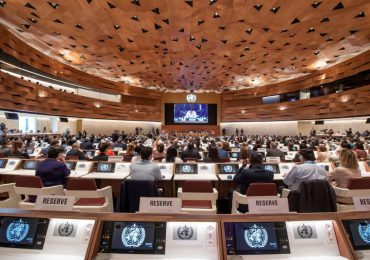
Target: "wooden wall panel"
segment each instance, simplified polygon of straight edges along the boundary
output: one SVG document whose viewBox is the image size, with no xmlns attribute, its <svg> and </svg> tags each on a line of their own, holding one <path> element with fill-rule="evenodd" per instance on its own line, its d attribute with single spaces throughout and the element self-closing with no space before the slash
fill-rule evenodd
<svg viewBox="0 0 370 260">
<path fill-rule="evenodd" d="M 241 105 L 232 107 L 225 105 L 225 102 L 222 103 L 222 122 L 262 121 L 289 120 L 319 119 L 344 117 L 365 116 L 370 115 L 370 85 L 368 85 L 363 87 L 329 95 L 292 102 L 284 102 L 275 104 L 257 105 L 249 105 L 247 101 L 245 105 Z"/>
<path fill-rule="evenodd" d="M 111 102 L 94 99 L 63 92 L 50 88 L 46 88 L 42 86 L 23 80 L 2 72 L 0 72 L 0 109 L 23 111 L 45 114 L 87 118 L 112 119 L 142 121 L 160 121 L 161 111 L 161 105 L 160 100 L 153 100 L 154 104 L 147 105 L 141 104 L 146 102 L 138 101 L 134 97 L 130 97 L 128 100 L 124 98 L 122 103 Z M 99 108 L 95 105 L 98 103 L 101 104 Z"/>
</svg>

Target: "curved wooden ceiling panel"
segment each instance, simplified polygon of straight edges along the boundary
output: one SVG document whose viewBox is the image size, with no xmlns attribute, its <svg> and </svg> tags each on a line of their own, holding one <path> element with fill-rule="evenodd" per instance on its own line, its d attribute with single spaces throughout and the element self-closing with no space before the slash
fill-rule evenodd
<svg viewBox="0 0 370 260">
<path fill-rule="evenodd" d="M 51 0 L 7 1 L 1 0 L 0 5 L 0 22 L 10 31 L 28 44 L 55 59 L 83 71 L 111 80 L 156 90 L 181 91 L 192 89 L 200 91 L 221 91 L 227 89 L 235 90 L 271 84 L 310 74 L 316 70 L 326 68 L 359 54 L 369 49 L 369 28 L 370 2 L 366 0 L 319 0 L 315 1 L 255 0 L 250 1 L 232 0 L 185 0 L 155 0 L 151 1 L 135 0 L 122 1 L 118 0 Z"/>
</svg>

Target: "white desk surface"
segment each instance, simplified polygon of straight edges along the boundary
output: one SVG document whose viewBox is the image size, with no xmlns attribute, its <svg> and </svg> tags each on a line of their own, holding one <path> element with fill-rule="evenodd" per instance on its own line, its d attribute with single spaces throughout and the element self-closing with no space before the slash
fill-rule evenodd
<svg viewBox="0 0 370 260">
<path fill-rule="evenodd" d="M 121 180 L 127 178 L 129 175 L 129 173 L 108 173 L 96 172 L 92 172 L 90 173 L 85 175 L 80 178 L 97 179 L 119 179 Z"/>
<path fill-rule="evenodd" d="M 185 180 L 205 180 L 218 181 L 218 179 L 216 175 L 214 174 L 175 174 L 173 179 L 176 181 Z"/>
</svg>

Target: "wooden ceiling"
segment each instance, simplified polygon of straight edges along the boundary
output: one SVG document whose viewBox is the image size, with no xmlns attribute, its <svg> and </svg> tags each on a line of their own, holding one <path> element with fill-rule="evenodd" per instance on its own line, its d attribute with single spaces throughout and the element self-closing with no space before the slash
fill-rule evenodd
<svg viewBox="0 0 370 260">
<path fill-rule="evenodd" d="M 267 85 L 311 74 L 316 71 L 336 64 L 370 49 L 369 33 L 370 29 L 370 0 L 318 0 L 314 1 L 258 0 L 103 0 L 32 0 L 26 1 L 16 0 L 0 1 L 0 23 L 12 33 L 28 44 L 50 57 L 81 70 L 113 81 L 129 83 L 134 86 L 165 91 L 211 91 L 236 90 Z"/>
</svg>

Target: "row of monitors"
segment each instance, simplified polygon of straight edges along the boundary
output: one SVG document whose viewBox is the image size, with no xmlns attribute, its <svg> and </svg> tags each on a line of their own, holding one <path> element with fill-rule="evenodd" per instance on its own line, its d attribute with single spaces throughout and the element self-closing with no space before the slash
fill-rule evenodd
<svg viewBox="0 0 370 260">
<path fill-rule="evenodd" d="M 134 221 L 104 221 L 101 233 L 99 234 L 100 238 L 99 252 L 122 254 L 143 254 L 150 255 L 152 254 L 161 255 L 165 254 L 166 248 L 166 242 L 169 238 L 166 239 L 166 222 L 154 222 L 150 221 L 146 222 Z M 291 254 L 291 246 L 288 235 L 287 226 L 287 222 L 224 222 L 224 240 L 227 255 L 250 255 L 273 254 Z M 46 234 L 50 219 L 42 218 L 0 217 L 0 247 L 5 247 L 43 250 Z M 370 219 L 355 219 L 353 220 L 343 220 L 343 224 L 353 246 L 354 250 L 370 250 Z M 295 239 L 316 239 L 319 233 L 318 225 L 313 222 L 297 222 L 293 232 Z M 191 224 L 179 222 L 173 231 L 171 240 L 197 240 L 197 227 Z M 75 236 L 76 232 L 76 227 L 71 224 L 65 225 L 57 230 L 57 236 L 70 237 Z M 213 229 L 213 235 L 217 234 Z"/>
<path fill-rule="evenodd" d="M 183 163 L 181 164 L 176 164 L 175 170 L 176 174 L 198 174 L 198 167 L 206 167 L 204 166 L 199 166 L 195 163 Z M 218 174 L 236 174 L 239 168 L 239 164 L 233 163 L 225 163 L 223 164 L 218 164 Z M 94 164 L 94 172 L 104 172 L 113 173 L 115 169 L 115 162 L 98 162 Z M 35 170 L 37 166 L 40 161 L 38 160 L 22 160 L 21 164 L 20 169 L 29 170 Z M 279 164 L 265 163 L 263 166 L 265 170 L 270 170 L 276 174 L 280 174 Z M 67 161 L 66 163 L 67 167 L 71 170 L 75 170 L 77 161 Z M 7 159 L 0 159 L 0 169 L 6 167 Z M 329 164 L 320 164 L 326 171 L 330 170 Z M 370 167 L 370 161 L 367 161 L 368 166 Z M 335 165 L 337 168 L 338 164 Z"/>
</svg>

